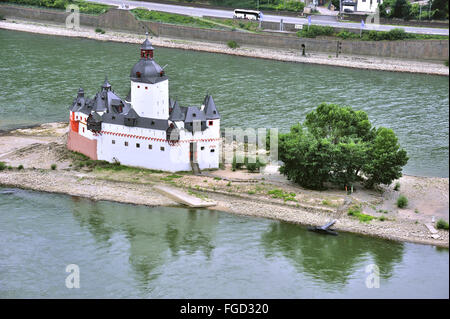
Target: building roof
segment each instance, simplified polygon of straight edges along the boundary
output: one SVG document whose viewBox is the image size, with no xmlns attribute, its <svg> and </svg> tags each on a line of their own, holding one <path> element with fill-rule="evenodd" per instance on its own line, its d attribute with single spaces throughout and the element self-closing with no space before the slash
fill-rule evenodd
<svg viewBox="0 0 450 319">
<path fill-rule="evenodd" d="M 180 106 L 178 102 L 179 101 L 175 101 L 173 105 L 172 112 L 170 113 L 169 120 L 174 121 L 183 121 L 185 120 L 187 108 L 183 107 Z"/>
<path fill-rule="evenodd" d="M 148 32 L 146 32 L 146 39 L 141 45 L 141 50 L 154 50 L 154 49 L 151 44 L 151 43 L 148 38 Z"/>
<path fill-rule="evenodd" d="M 204 110 L 206 117 L 206 119 L 210 120 L 215 119 L 220 119 L 220 115 L 218 111 L 214 101 L 211 95 L 206 95 L 205 97 L 204 104 L 205 106 Z"/>
<path fill-rule="evenodd" d="M 149 59 L 141 58 L 133 67 L 131 70 L 130 75 L 131 80 L 137 82 L 149 83 L 154 84 L 168 79 L 164 74 L 163 70 L 153 59 Z"/>
</svg>

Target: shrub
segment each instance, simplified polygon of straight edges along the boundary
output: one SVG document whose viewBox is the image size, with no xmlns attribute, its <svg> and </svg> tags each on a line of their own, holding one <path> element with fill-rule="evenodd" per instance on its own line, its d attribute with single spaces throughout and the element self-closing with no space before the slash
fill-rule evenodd
<svg viewBox="0 0 450 319">
<path fill-rule="evenodd" d="M 106 32 L 104 30 L 100 28 L 96 28 L 95 31 L 97 33 L 105 34 L 104 33 Z"/>
<path fill-rule="evenodd" d="M 348 215 L 351 216 L 358 218 L 360 222 L 365 222 L 367 223 L 374 219 L 376 217 L 362 213 L 361 212 L 361 208 L 358 206 L 351 206 L 348 211 Z"/>
<path fill-rule="evenodd" d="M 244 164 L 244 163 L 241 162 L 241 156 L 239 159 L 239 163 L 236 155 L 237 154 L 234 154 L 232 164 L 232 171 L 236 171 L 237 169 L 241 169 Z"/>
<path fill-rule="evenodd" d="M 441 219 L 439 219 L 436 224 L 436 228 L 439 229 L 449 230 L 449 225 L 445 220 Z"/>
<path fill-rule="evenodd" d="M 51 170 L 56 170 L 57 166 L 56 164 L 52 164 L 51 166 Z"/>
<path fill-rule="evenodd" d="M 232 40 L 231 40 L 227 42 L 228 47 L 233 49 L 238 48 L 239 48 L 239 46 L 236 41 Z"/>
<path fill-rule="evenodd" d="M 333 27 L 328 26 L 310 25 L 309 27 L 305 27 L 301 30 L 297 32 L 298 37 L 314 38 L 318 36 L 332 36 L 336 33 Z"/>
<path fill-rule="evenodd" d="M 17 170 L 21 170 L 25 168 L 24 167 L 21 163 L 17 168 L 19 169 Z"/>
<path fill-rule="evenodd" d="M 266 165 L 261 162 L 260 162 L 259 158 L 256 158 L 256 160 L 252 160 L 253 163 L 249 162 L 249 158 L 247 157 L 246 156 L 244 162 L 245 166 L 249 172 L 256 172 L 260 170 L 260 168 L 265 166 Z"/>
<path fill-rule="evenodd" d="M 405 208 L 408 204 L 408 200 L 404 195 L 400 195 L 397 200 L 397 207 L 400 208 Z"/>
<path fill-rule="evenodd" d="M 394 187 L 394 190 L 397 191 L 400 189 L 400 183 L 398 182 L 397 181 Z"/>
<path fill-rule="evenodd" d="M 7 167 L 5 163 L 4 162 L 0 162 L 0 171 L 2 171 L 6 169 Z"/>
</svg>

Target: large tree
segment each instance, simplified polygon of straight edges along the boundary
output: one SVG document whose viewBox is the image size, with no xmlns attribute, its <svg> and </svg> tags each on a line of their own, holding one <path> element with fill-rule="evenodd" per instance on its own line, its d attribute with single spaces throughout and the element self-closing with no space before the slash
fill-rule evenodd
<svg viewBox="0 0 450 319">
<path fill-rule="evenodd" d="M 343 107 L 333 104 L 321 104 L 317 109 L 307 114 L 304 124 L 295 124 L 288 134 L 280 134 L 279 141 L 279 150 L 280 158 L 283 163 L 280 172 L 296 183 L 307 188 L 322 189 L 326 187 L 326 183 L 342 186 L 352 184 L 357 181 L 362 181 L 369 187 L 379 184 L 388 184 L 401 176 L 401 171 L 408 159 L 405 151 L 401 149 L 397 138 L 392 130 L 384 128 L 377 129 L 372 126 L 365 111 L 356 111 L 349 107 Z"/>
</svg>

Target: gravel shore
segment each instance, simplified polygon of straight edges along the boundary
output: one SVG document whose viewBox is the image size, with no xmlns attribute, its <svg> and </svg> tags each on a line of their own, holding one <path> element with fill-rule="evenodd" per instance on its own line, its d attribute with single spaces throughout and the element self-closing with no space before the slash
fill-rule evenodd
<svg viewBox="0 0 450 319">
<path fill-rule="evenodd" d="M 434 238 L 424 224 L 432 222 L 432 218 L 442 218 L 448 220 L 448 202 L 449 182 L 448 178 L 433 178 L 409 176 L 403 176 L 399 181 L 401 185 L 400 191 L 394 191 L 391 184 L 380 191 L 360 189 L 348 197 L 343 190 L 333 189 L 321 192 L 306 190 L 286 180 L 278 173 L 263 173 L 253 174 L 242 171 L 232 172 L 228 166 L 225 170 L 210 171 L 206 176 L 195 176 L 189 173 L 174 174 L 152 171 L 136 168 L 121 170 L 87 168 L 81 165 L 65 147 L 68 123 L 48 123 L 35 128 L 14 130 L 0 135 L 0 161 L 5 162 L 8 167 L 0 172 L 0 186 L 20 188 L 85 197 L 95 200 L 104 200 L 152 206 L 178 206 L 178 204 L 155 191 L 153 185 L 167 184 L 185 191 L 192 195 L 213 200 L 219 203 L 214 209 L 241 215 L 267 218 L 306 225 L 322 225 L 333 219 L 338 220 L 334 227 L 337 231 L 345 231 L 394 240 L 428 244 L 445 247 L 449 247 L 449 232 L 444 230 L 438 230 L 438 238 Z M 347 214 L 348 207 L 354 204 L 361 205 L 363 213 L 372 215 L 375 219 L 366 224 Z M 284 201 L 278 198 L 273 198 L 268 192 L 277 188 L 284 192 L 295 193 L 295 201 Z M 394 205 L 399 194 L 405 194 L 409 200 L 408 208 L 400 209 Z M 56 164 L 56 169 L 51 169 L 52 164 Z M 18 169 L 21 164 L 24 168 Z"/>
<path fill-rule="evenodd" d="M 449 68 L 441 63 L 426 62 L 389 58 L 384 58 L 365 56 L 341 55 L 337 59 L 332 54 L 320 53 L 311 53 L 303 57 L 300 52 L 293 50 L 288 50 L 264 48 L 260 48 L 245 46 L 235 49 L 231 49 L 225 44 L 204 42 L 158 37 L 152 37 L 151 41 L 155 46 L 182 49 L 249 57 L 291 62 L 336 66 L 351 68 L 373 70 L 429 74 L 436 75 L 449 76 Z M 84 27 L 79 30 L 66 29 L 63 25 L 20 20 L 5 20 L 0 22 L 0 29 L 12 30 L 35 33 L 71 37 L 79 37 L 93 39 L 103 41 L 109 41 L 129 43 L 142 43 L 144 36 L 113 31 L 108 31 L 104 34 L 96 33 L 94 29 Z"/>
</svg>

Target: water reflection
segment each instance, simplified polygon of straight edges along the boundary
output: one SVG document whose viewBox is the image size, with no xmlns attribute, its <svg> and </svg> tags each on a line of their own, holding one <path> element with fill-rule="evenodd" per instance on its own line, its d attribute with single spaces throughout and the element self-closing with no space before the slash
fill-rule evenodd
<svg viewBox="0 0 450 319">
<path fill-rule="evenodd" d="M 379 265 L 381 278 L 387 279 L 392 277 L 394 266 L 402 261 L 404 247 L 402 243 L 383 240 L 343 233 L 336 237 L 323 235 L 307 231 L 303 226 L 280 222 L 270 224 L 269 228 L 262 236 L 262 242 L 268 258 L 281 254 L 288 259 L 300 273 L 305 272 L 315 279 L 329 284 L 333 284 L 343 287 L 351 277 L 357 267 L 363 267 L 369 263 L 367 258 L 372 257 L 372 263 Z"/>
<path fill-rule="evenodd" d="M 123 235 L 129 245 L 129 262 L 136 274 L 141 285 L 147 289 L 152 281 L 156 279 L 161 273 L 160 267 L 166 263 L 170 257 L 177 257 L 182 254 L 192 255 L 201 252 L 206 259 L 210 259 L 212 251 L 215 247 L 215 234 L 218 221 L 217 212 L 213 211 L 191 209 L 163 208 L 165 207 L 151 208 L 141 206 L 114 204 L 106 202 L 95 202 L 73 197 L 71 203 L 71 212 L 80 225 L 88 230 L 99 245 L 109 247 L 113 243 L 113 238 Z"/>
</svg>

